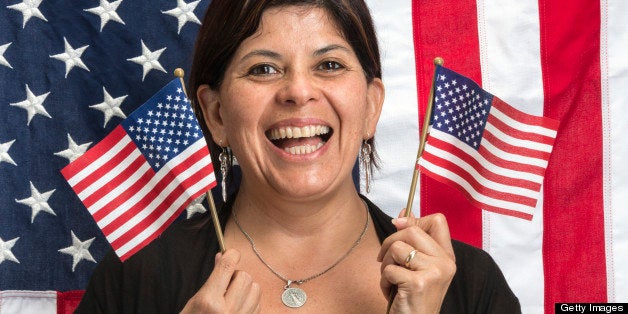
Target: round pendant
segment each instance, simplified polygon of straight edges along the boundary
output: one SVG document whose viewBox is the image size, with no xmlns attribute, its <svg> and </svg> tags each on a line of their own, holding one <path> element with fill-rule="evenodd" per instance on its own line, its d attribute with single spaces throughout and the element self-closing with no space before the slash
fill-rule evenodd
<svg viewBox="0 0 628 314">
<path fill-rule="evenodd" d="M 287 306 L 293 308 L 297 308 L 303 306 L 307 299 L 306 293 L 302 289 L 298 288 L 290 287 L 291 288 L 286 288 L 282 294 L 282 302 Z"/>
</svg>

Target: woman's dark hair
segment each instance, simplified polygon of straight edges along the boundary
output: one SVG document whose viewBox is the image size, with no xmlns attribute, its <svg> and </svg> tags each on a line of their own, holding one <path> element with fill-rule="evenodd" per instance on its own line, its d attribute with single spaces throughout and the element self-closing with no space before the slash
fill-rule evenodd
<svg viewBox="0 0 628 314">
<path fill-rule="evenodd" d="M 208 84 L 211 89 L 218 90 L 222 83 L 227 68 L 240 44 L 255 33 L 259 27 L 263 13 L 270 8 L 282 6 L 295 5 L 311 6 L 325 9 L 356 54 L 369 84 L 375 78 L 381 78 L 381 65 L 378 44 L 372 19 L 368 8 L 364 1 L 360 0 L 213 0 L 208 8 L 197 37 L 188 86 L 189 96 L 209 145 L 213 160 L 218 160 L 217 156 L 221 149 L 212 139 L 201 112 L 200 105 L 195 93 L 201 84 Z M 377 161 L 374 148 L 370 161 Z M 373 137 L 366 141 L 373 146 Z"/>
</svg>

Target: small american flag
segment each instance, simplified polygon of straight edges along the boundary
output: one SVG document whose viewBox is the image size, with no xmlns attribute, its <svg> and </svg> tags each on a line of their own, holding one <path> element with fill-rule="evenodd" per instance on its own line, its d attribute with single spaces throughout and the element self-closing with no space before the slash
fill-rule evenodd
<svg viewBox="0 0 628 314">
<path fill-rule="evenodd" d="M 434 79 L 434 93 L 430 132 L 423 154 L 418 163 L 422 171 L 437 180 L 457 188 L 477 207 L 499 213 L 531 220 L 540 192 L 542 183 L 558 128 L 558 121 L 547 118 L 530 115 L 517 110 L 481 88 L 473 81 L 447 68 L 437 66 Z"/>
<path fill-rule="evenodd" d="M 135 111 L 100 142 L 62 170 L 62 174 L 87 208 L 120 258 L 124 261 L 159 235 L 183 210 L 186 205 L 217 184 L 214 173 L 208 148 L 200 128 L 179 79 L 175 79 L 159 91 L 149 100 Z"/>
</svg>

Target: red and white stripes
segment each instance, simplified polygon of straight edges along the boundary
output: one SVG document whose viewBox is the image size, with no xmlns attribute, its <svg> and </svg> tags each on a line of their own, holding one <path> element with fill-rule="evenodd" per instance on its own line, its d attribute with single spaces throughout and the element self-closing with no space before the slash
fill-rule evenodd
<svg viewBox="0 0 628 314">
<path fill-rule="evenodd" d="M 371 1 L 378 25 L 384 63 L 384 81 L 387 87 L 387 97 L 404 90 L 396 86 L 400 78 L 408 75 L 397 63 L 411 55 L 416 56 L 416 80 L 406 82 L 417 85 L 418 116 L 413 116 L 413 105 L 398 99 L 414 99 L 414 95 L 394 96 L 384 106 L 395 110 L 397 115 L 407 115 L 406 121 L 391 120 L 383 113 L 376 137 L 378 150 L 395 152 L 393 157 L 381 153 L 383 168 L 375 177 L 370 197 L 395 217 L 405 204 L 410 180 L 399 172 L 411 172 L 418 145 L 398 146 L 398 138 L 406 134 L 416 137 L 425 111 L 435 56 L 443 57 L 446 66 L 472 78 L 484 88 L 523 112 L 546 116 L 560 121 L 560 127 L 546 173 L 541 198 L 536 207 L 533 220 L 527 221 L 476 209 L 457 191 L 422 175 L 418 194 L 421 214 L 440 212 L 446 213 L 453 237 L 486 249 L 496 259 L 522 304 L 524 313 L 553 313 L 554 302 L 628 302 L 628 269 L 616 266 L 628 263 L 628 209 L 628 167 L 624 166 L 628 153 L 628 119 L 623 118 L 622 109 L 628 101 L 628 62 L 624 55 L 628 48 L 628 23 L 624 21 L 628 8 L 628 3 L 620 0 L 599 0 L 553 1 L 545 0 L 467 1 L 446 0 L 438 1 L 396 1 L 385 4 L 392 7 L 387 14 L 385 6 Z M 398 41 L 388 39 L 388 29 L 395 31 L 401 26 L 389 26 L 393 19 L 386 14 L 396 15 L 398 24 L 413 23 L 414 32 L 406 38 L 415 42 L 415 51 L 406 51 L 393 45 Z M 391 159 L 408 161 L 406 168 L 386 169 L 397 164 Z M 413 20 L 401 7 L 412 7 Z M 387 177 L 399 178 L 395 184 Z"/>
</svg>

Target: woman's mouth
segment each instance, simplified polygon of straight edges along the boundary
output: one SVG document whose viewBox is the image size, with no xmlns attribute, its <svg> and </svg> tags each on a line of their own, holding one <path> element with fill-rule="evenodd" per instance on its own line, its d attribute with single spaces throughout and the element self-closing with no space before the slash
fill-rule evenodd
<svg viewBox="0 0 628 314">
<path fill-rule="evenodd" d="M 313 153 L 323 146 L 331 136 L 333 132 L 330 127 L 323 125 L 308 125 L 304 126 L 287 126 L 275 128 L 266 131 L 266 135 L 268 138 L 274 145 L 288 153 L 294 155 L 299 155 Z"/>
</svg>

